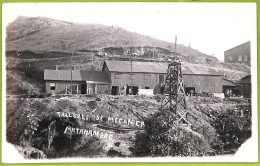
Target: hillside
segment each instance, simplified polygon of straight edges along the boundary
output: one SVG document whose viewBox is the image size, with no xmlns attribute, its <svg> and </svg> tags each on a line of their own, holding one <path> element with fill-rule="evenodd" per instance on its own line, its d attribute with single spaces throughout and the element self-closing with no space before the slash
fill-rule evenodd
<svg viewBox="0 0 260 166">
<path fill-rule="evenodd" d="M 130 50 L 130 53 L 137 53 L 135 52 L 144 53 L 153 52 L 153 54 L 162 52 L 172 56 L 174 52 L 174 45 L 175 44 L 155 39 L 150 37 L 127 31 L 121 28 L 96 24 L 84 24 L 70 23 L 42 17 L 19 17 L 14 21 L 17 25 L 17 31 L 18 39 L 16 40 L 17 44 L 17 50 L 22 51 L 30 51 L 38 53 L 55 52 L 67 52 L 72 50 L 76 51 L 104 51 L 108 53 L 114 53 L 127 54 Z M 177 45 L 177 53 L 183 56 L 195 57 L 202 61 L 206 59 L 213 61 L 217 60 L 216 58 L 205 54 L 191 48 L 186 47 L 182 45 Z M 118 50 L 123 50 L 123 52 L 118 52 Z M 6 51 L 10 51 L 8 47 Z"/>
<path fill-rule="evenodd" d="M 217 98 L 199 97 L 188 97 L 189 104 L 190 108 L 188 116 L 188 120 L 192 124 L 192 128 L 185 127 L 182 125 L 175 125 L 169 129 L 164 112 L 158 111 L 161 103 L 156 97 L 139 96 L 135 98 L 130 96 L 122 96 L 118 97 L 110 96 L 75 96 L 71 97 L 55 96 L 44 98 L 37 98 L 25 99 L 19 102 L 18 118 L 20 127 L 18 129 L 18 150 L 26 158 L 54 158 L 77 157 L 83 158 L 102 157 L 154 157 L 203 156 L 229 154 L 234 154 L 243 142 L 251 136 L 251 109 L 249 104 L 244 99 L 228 100 L 222 100 Z M 113 139 L 105 139 L 96 134 L 86 135 L 87 134 L 64 133 L 68 126 L 111 134 Z M 137 126 L 133 124 L 127 124 L 114 121 L 109 121 L 108 117 L 131 120 L 140 121 L 144 120 L 144 126 Z M 86 115 L 92 120 L 84 120 L 80 118 L 70 117 L 63 117 L 67 113 Z M 158 145 L 165 142 L 166 147 Z M 103 117 L 102 120 L 97 120 L 96 117 Z M 98 97 L 102 101 L 95 101 Z M 172 141 L 167 141 L 172 137 Z"/>
</svg>

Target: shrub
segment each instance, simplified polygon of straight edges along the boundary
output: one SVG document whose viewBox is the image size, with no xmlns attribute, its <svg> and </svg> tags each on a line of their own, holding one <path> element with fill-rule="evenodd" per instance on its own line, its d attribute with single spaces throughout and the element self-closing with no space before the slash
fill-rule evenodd
<svg viewBox="0 0 260 166">
<path fill-rule="evenodd" d="M 210 150 L 209 144 L 205 141 L 203 136 L 192 130 L 174 122 L 176 118 L 172 113 L 166 110 L 164 111 L 158 112 L 150 118 L 145 120 L 145 134 L 138 134 L 136 137 L 135 152 L 137 156 L 143 156 L 147 155 L 152 156 L 202 156 L 207 154 Z"/>
<path fill-rule="evenodd" d="M 52 114 L 53 115 L 46 116 L 41 118 L 43 119 L 38 121 L 29 121 L 20 137 L 20 144 L 23 146 L 30 147 L 30 146 L 38 149 L 42 151 L 49 158 L 64 157 L 69 155 L 73 150 L 72 150 L 75 145 L 77 140 L 81 139 L 81 135 L 67 135 L 63 133 L 65 129 L 67 126 L 74 127 L 79 127 L 79 125 L 75 119 L 58 118 L 58 117 Z"/>
<path fill-rule="evenodd" d="M 235 150 L 239 148 L 243 142 L 251 136 L 251 106 L 245 105 L 238 105 L 237 108 L 223 112 L 223 111 L 219 113 L 215 120 L 212 120 L 211 123 L 215 128 L 217 133 L 219 134 L 219 138 L 221 139 L 224 144 L 223 149 L 219 149 L 219 150 L 230 151 L 234 149 L 236 149 Z"/>
</svg>

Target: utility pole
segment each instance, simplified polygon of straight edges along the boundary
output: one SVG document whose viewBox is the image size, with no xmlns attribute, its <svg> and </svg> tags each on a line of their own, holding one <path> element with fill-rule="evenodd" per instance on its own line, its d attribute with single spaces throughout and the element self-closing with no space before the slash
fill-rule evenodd
<svg viewBox="0 0 260 166">
<path fill-rule="evenodd" d="M 175 46 L 174 55 L 175 55 L 174 59 L 177 60 L 177 54 L 176 50 L 177 38 L 177 34 L 175 37 Z"/>
<path fill-rule="evenodd" d="M 70 89 L 72 95 L 72 64 L 73 52 L 73 48 L 70 49 L 72 50 L 71 53 L 70 62 L 71 74 Z M 67 48 L 70 42 L 71 44 L 72 40 L 68 40 L 64 39 L 65 40 L 60 39 L 60 48 L 62 51 L 62 44 L 66 43 L 65 44 L 65 49 L 63 50 L 67 49 Z"/>
<path fill-rule="evenodd" d="M 189 44 L 189 58 L 190 56 L 190 42 Z"/>
<path fill-rule="evenodd" d="M 152 47 L 153 49 L 152 48 L 153 51 L 153 59 L 154 57 L 154 46 Z"/>
<path fill-rule="evenodd" d="M 71 90 L 71 95 L 72 93 L 72 61 L 73 55 L 73 51 L 72 49 L 72 54 L 70 62 L 71 68 L 71 80 L 70 84 Z"/>
<path fill-rule="evenodd" d="M 131 71 L 131 85 L 133 82 L 132 76 L 133 78 L 132 71 L 132 54 L 130 54 L 130 59 Z M 132 90 L 131 91 L 132 93 Z"/>
<path fill-rule="evenodd" d="M 131 55 L 129 50 L 127 54 L 129 56 L 130 66 L 130 85 L 127 85 L 130 87 L 126 87 L 130 90 L 129 94 L 132 94 L 133 92 L 133 86 L 132 88 L 133 83 L 133 79 L 131 78 L 133 78 L 132 71 L 132 53 Z"/>
<path fill-rule="evenodd" d="M 133 55 L 130 55 L 130 59 L 131 67 L 131 75 L 132 73 L 132 57 L 131 56 Z"/>
</svg>

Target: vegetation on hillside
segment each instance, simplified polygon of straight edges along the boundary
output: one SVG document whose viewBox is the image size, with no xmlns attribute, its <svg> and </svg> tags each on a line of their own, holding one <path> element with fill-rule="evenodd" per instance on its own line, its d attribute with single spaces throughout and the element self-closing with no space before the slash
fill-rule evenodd
<svg viewBox="0 0 260 166">
<path fill-rule="evenodd" d="M 82 24 L 70 23 L 53 19 L 41 17 L 19 17 L 14 21 L 18 27 L 17 30 L 18 39 L 16 40 L 17 44 L 17 50 L 22 51 L 30 51 L 38 53 L 55 52 L 71 52 L 71 50 L 78 51 L 101 51 L 109 47 L 122 48 L 132 47 L 133 48 L 144 47 L 148 46 L 157 52 L 156 48 L 165 50 L 172 53 L 174 52 L 174 44 L 159 40 L 132 32 L 127 31 L 121 28 L 111 26 L 107 26 L 96 24 Z M 196 50 L 182 45 L 177 44 L 177 51 L 180 55 L 193 57 L 201 59 L 206 58 L 212 61 L 218 60 L 214 57 L 207 55 Z M 126 49 L 122 54 L 127 54 L 128 50 Z M 9 49 L 7 46 L 7 50 L 10 51 Z"/>
<path fill-rule="evenodd" d="M 111 96 L 104 95 L 100 96 L 78 96 L 71 97 L 55 96 L 41 99 L 37 98 L 25 99 L 20 103 L 17 111 L 19 124 L 18 133 L 18 149 L 26 158 L 49 158 L 72 157 L 134 157 L 157 156 L 202 156 L 223 154 L 227 153 L 231 154 L 235 153 L 242 143 L 251 136 L 251 109 L 250 104 L 243 100 L 229 101 L 224 101 L 218 98 L 202 97 L 190 97 L 189 100 L 195 101 L 189 105 L 188 118 L 191 128 L 172 122 L 177 118 L 168 111 L 159 111 L 160 105 L 160 101 L 156 97 L 138 96 L 136 99 L 129 96 L 122 96 L 118 98 Z M 64 133 L 66 126 L 76 127 L 85 129 L 89 128 L 98 131 L 102 131 L 113 134 L 113 140 L 74 134 Z M 103 116 L 105 122 L 95 121 L 86 121 L 73 118 L 59 117 L 57 112 L 71 112 L 79 114 L 85 114 Z M 131 119 L 144 120 L 145 124 L 144 130 L 138 130 L 138 127 L 115 123 L 107 122 L 107 116 Z M 133 128 L 133 131 L 115 130 L 114 128 Z M 97 125 L 114 127 L 112 128 L 100 128 Z M 23 149 L 28 149 L 28 153 L 25 155 Z M 97 97 L 102 101 L 95 101 Z"/>
<path fill-rule="evenodd" d="M 241 101 L 233 102 L 227 101 L 222 107 L 216 107 L 217 103 L 223 102 L 221 100 L 209 98 L 203 98 L 205 99 L 201 104 L 192 103 L 189 111 L 188 109 L 188 118 L 191 128 L 184 127 L 182 124 L 174 123 L 174 121 L 179 118 L 168 110 L 157 112 L 151 116 L 145 118 L 145 132 L 141 132 L 137 133 L 135 143 L 135 155 L 140 156 L 207 156 L 223 154 L 234 154 L 244 141 L 251 137 L 251 106 L 245 103 L 241 104 Z M 197 101 L 201 102 L 199 98 L 192 98 Z M 204 104 L 205 100 L 209 104 Z"/>
</svg>

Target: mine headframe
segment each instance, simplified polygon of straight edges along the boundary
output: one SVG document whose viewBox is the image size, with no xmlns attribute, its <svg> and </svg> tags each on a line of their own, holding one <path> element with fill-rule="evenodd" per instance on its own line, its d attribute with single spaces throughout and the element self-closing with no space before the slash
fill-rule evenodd
<svg viewBox="0 0 260 166">
<path fill-rule="evenodd" d="M 162 100 L 161 107 L 162 110 L 168 110 L 173 113 L 173 114 L 176 118 L 175 122 L 190 125 L 187 119 L 187 114 L 188 112 L 186 100 L 185 95 L 186 97 L 182 76 L 181 63 L 178 61 L 172 61 L 168 66 L 166 79 L 165 82 L 165 88 L 164 99 Z"/>
</svg>

